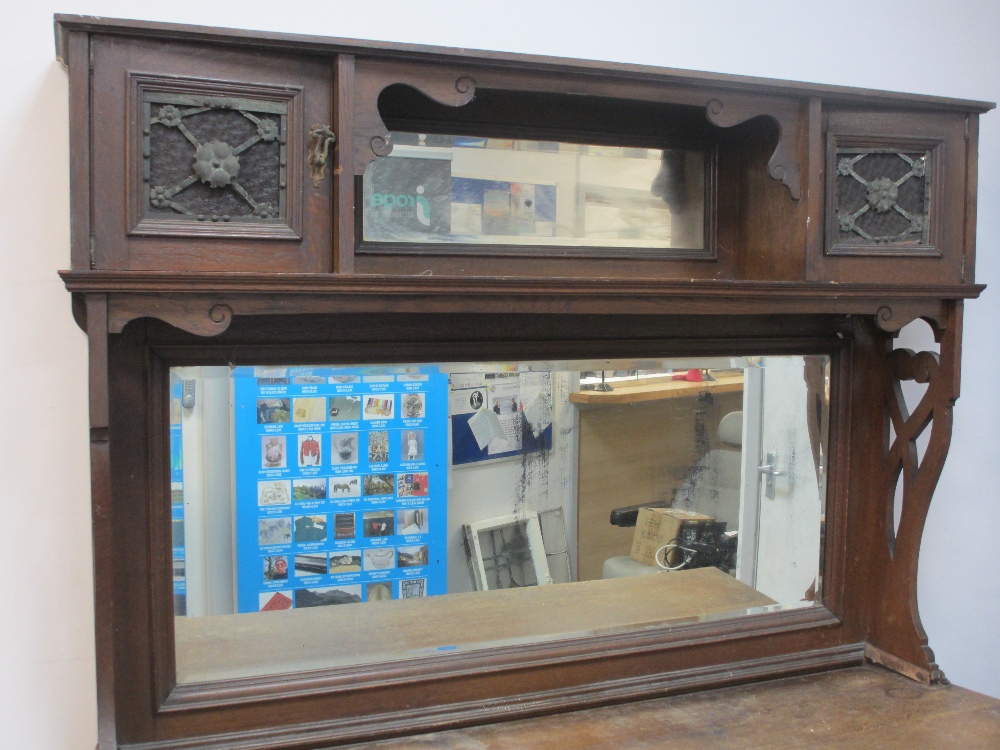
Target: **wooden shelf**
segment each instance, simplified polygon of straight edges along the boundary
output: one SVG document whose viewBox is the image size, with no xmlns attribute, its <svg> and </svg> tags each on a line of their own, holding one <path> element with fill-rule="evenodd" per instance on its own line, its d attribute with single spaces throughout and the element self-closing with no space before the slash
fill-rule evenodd
<svg viewBox="0 0 1000 750">
<path fill-rule="evenodd" d="M 418 656 L 520 641 L 548 640 L 582 632 L 618 632 L 674 622 L 689 622 L 715 615 L 746 613 L 747 609 L 775 604 L 773 600 L 713 567 L 646 576 L 367 603 L 210 617 L 178 617 L 175 626 L 178 683 L 313 670 L 350 664 L 393 661 Z"/>
<path fill-rule="evenodd" d="M 615 391 L 576 391 L 571 393 L 569 397 L 570 402 L 580 404 L 626 404 L 696 396 L 702 393 L 721 393 L 738 392 L 743 390 L 743 374 L 735 375 L 718 375 L 715 380 L 698 382 L 678 381 L 666 378 L 645 379 L 634 384 L 614 384 Z"/>
</svg>

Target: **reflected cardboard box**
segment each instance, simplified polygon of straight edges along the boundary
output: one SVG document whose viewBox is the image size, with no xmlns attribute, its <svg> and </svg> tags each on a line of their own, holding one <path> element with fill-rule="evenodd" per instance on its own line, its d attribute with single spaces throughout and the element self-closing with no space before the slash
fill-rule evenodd
<svg viewBox="0 0 1000 750">
<path fill-rule="evenodd" d="M 656 566 L 655 557 L 657 550 L 678 538 L 682 523 L 693 521 L 714 521 L 713 517 L 694 512 L 671 508 L 641 508 L 637 516 L 631 552 L 632 559 L 647 565 Z"/>
</svg>

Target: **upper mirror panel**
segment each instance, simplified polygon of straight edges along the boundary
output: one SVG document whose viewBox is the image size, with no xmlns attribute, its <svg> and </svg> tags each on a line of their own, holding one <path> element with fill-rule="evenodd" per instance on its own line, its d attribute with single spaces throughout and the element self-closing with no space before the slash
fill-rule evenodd
<svg viewBox="0 0 1000 750">
<path fill-rule="evenodd" d="M 363 177 L 362 240 L 367 243 L 430 243 L 444 245 L 544 246 L 554 248 L 625 248 L 687 250 L 698 254 L 706 248 L 706 178 L 709 150 L 693 148 L 660 149 L 482 137 L 393 132 L 393 152 L 368 164 Z"/>
<path fill-rule="evenodd" d="M 529 643 L 603 632 L 662 627 L 810 605 L 821 600 L 821 542 L 825 508 L 829 360 L 821 355 L 760 357 L 308 367 L 192 367 L 172 369 L 171 465 L 177 679 L 182 683 L 388 661 L 508 644 Z"/>
</svg>

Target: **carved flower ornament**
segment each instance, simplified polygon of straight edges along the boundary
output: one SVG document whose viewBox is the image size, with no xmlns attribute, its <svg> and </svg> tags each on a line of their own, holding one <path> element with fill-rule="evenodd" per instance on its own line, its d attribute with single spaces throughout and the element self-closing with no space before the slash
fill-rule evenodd
<svg viewBox="0 0 1000 750">
<path fill-rule="evenodd" d="M 180 125 L 182 116 L 179 109 L 172 105 L 166 105 L 161 107 L 158 113 L 158 119 L 160 123 L 167 127 L 176 127 Z"/>
<path fill-rule="evenodd" d="M 278 209 L 270 203 L 258 203 L 253 210 L 253 214 L 263 219 L 267 219 L 276 218 L 278 215 Z"/>
<path fill-rule="evenodd" d="M 212 141 L 198 147 L 195 153 L 193 170 L 203 183 L 207 183 L 214 188 L 227 186 L 238 175 L 240 167 L 238 157 L 233 154 L 233 148 L 227 143 L 220 141 Z"/>
<path fill-rule="evenodd" d="M 268 119 L 261 119 L 258 124 L 257 131 L 262 140 L 269 142 L 275 140 L 279 134 L 279 126 L 274 120 Z"/>
<path fill-rule="evenodd" d="M 871 182 L 868 190 L 867 199 L 870 205 L 879 213 L 884 213 L 890 210 L 898 198 L 899 194 L 898 188 L 893 180 L 886 177 L 882 177 Z"/>
<path fill-rule="evenodd" d="M 172 195 L 169 188 L 162 186 L 157 186 L 150 189 L 150 202 L 154 207 L 161 208 L 167 207 L 170 204 Z"/>
</svg>

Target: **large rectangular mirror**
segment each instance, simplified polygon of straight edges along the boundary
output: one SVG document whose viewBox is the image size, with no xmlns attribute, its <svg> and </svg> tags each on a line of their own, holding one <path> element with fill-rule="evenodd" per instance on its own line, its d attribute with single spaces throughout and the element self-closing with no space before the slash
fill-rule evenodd
<svg viewBox="0 0 1000 750">
<path fill-rule="evenodd" d="M 812 605 L 820 601 L 829 401 L 829 357 L 812 355 L 747 357 L 306 367 L 176 367 L 171 370 L 171 491 L 177 680 L 184 683 L 390 661 L 487 647 L 713 620 Z"/>
</svg>

